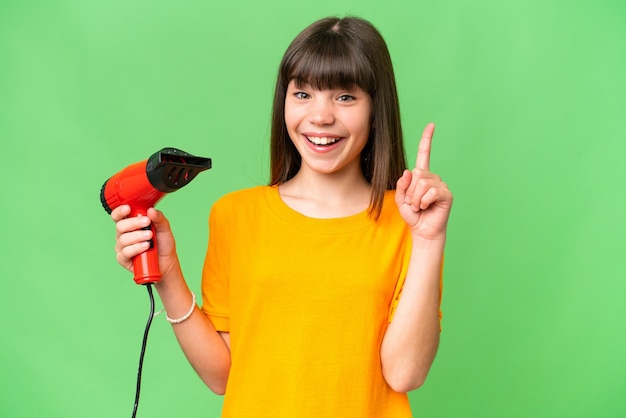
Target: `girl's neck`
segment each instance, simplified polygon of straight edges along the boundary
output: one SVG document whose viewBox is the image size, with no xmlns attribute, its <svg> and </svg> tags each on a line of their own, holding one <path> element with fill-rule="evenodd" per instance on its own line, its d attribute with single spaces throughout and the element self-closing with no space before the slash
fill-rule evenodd
<svg viewBox="0 0 626 418">
<path fill-rule="evenodd" d="M 329 174 L 323 174 L 308 170 L 304 166 L 293 178 L 279 186 L 279 193 L 285 204 L 301 214 L 314 218 L 339 218 L 358 214 L 368 209 L 371 197 L 371 188 L 359 169 L 358 172 L 337 172 Z"/>
</svg>

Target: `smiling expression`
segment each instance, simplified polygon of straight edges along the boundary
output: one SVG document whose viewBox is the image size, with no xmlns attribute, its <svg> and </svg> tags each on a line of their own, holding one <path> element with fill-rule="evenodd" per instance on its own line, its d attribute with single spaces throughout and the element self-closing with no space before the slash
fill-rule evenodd
<svg viewBox="0 0 626 418">
<path fill-rule="evenodd" d="M 324 174 L 330 174 L 360 167 L 360 155 L 368 140 L 371 125 L 372 99 L 368 93 L 357 87 L 346 89 L 331 89 L 317 90 L 308 85 L 298 85 L 292 80 L 288 86 L 285 102 L 285 122 L 290 138 L 302 158 L 301 170 L 310 170 Z"/>
</svg>

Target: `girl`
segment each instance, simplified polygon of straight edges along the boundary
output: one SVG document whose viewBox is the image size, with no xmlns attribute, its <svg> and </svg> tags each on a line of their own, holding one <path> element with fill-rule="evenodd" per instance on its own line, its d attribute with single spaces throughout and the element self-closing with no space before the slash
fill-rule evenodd
<svg viewBox="0 0 626 418">
<path fill-rule="evenodd" d="M 210 236 L 202 280 L 202 308 L 198 308 L 181 272 L 169 223 L 162 213 L 151 208 L 146 217 L 127 218 L 130 208 L 122 205 L 111 214 L 117 225 L 117 262 L 132 270 L 132 258 L 148 248 L 151 232 L 141 229 L 151 223 L 155 224 L 162 278 L 156 287 L 180 345 L 193 367 L 212 391 L 225 395 L 222 417 L 330 417 L 411 417 L 407 393 L 423 384 L 437 351 L 439 340 L 440 273 L 452 196 L 444 182 L 429 171 L 430 144 L 435 126 L 428 124 L 420 142 L 415 169 L 406 171 L 396 86 L 390 57 L 384 40 L 371 24 L 359 18 L 327 18 L 314 23 L 299 34 L 287 49 L 280 66 L 275 92 L 271 140 L 271 184 L 227 194 L 214 204 L 209 220 Z"/>
</svg>

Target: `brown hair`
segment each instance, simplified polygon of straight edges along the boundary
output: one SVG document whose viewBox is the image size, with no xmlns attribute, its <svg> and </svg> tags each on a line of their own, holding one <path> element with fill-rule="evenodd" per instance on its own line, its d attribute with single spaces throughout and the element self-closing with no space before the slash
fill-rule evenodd
<svg viewBox="0 0 626 418">
<path fill-rule="evenodd" d="M 361 154 L 361 166 L 364 176 L 373 189 L 370 204 L 370 213 L 377 217 L 381 210 L 385 191 L 395 189 L 395 183 L 406 167 L 396 83 L 391 60 L 385 41 L 375 27 L 371 23 L 356 17 L 337 18 L 331 17 L 315 22 L 302 31 L 291 43 L 284 55 L 279 68 L 275 91 L 272 119 L 271 146 L 271 185 L 277 185 L 290 179 L 300 170 L 301 158 L 289 137 L 284 121 L 284 109 L 287 87 L 291 79 L 300 84 L 308 84 L 317 89 L 349 88 L 356 86 L 369 93 L 372 98 L 373 107 L 372 124 L 368 141 Z"/>
</svg>

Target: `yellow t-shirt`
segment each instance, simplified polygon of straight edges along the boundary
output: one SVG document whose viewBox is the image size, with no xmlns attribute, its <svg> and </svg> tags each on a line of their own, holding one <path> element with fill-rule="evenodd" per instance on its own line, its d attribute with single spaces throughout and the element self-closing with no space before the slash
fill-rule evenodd
<svg viewBox="0 0 626 418">
<path fill-rule="evenodd" d="M 366 212 L 344 218 L 328 219 L 309 218 L 289 208 L 280 197 L 277 187 L 262 186 L 228 194 L 214 204 L 209 221 L 210 239 L 203 274 L 203 310 L 218 330 L 230 332 L 232 363 L 221 415 L 227 418 L 344 418 L 348 417 L 399 418 L 412 416 L 407 395 L 394 392 L 386 383 L 381 373 L 380 350 L 381 342 L 405 276 L 410 252 L 410 235 L 395 206 L 392 192 L 387 193 L 380 218 L 375 222 Z"/>
</svg>

